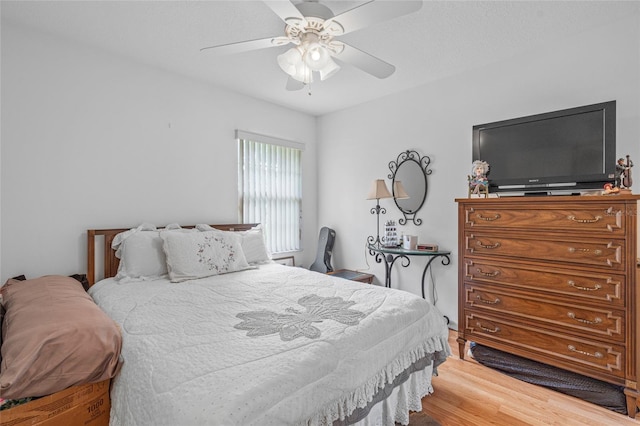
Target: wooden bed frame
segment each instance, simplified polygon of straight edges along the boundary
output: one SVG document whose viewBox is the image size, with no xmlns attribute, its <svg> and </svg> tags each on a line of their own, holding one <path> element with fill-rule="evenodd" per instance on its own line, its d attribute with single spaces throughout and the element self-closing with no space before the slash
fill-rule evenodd
<svg viewBox="0 0 640 426">
<path fill-rule="evenodd" d="M 103 229 L 90 229 L 87 231 L 88 245 L 87 279 L 91 287 L 96 281 L 96 239 L 103 239 L 102 249 L 103 251 L 103 278 L 107 278 L 114 277 L 117 273 L 119 263 L 119 259 L 115 256 L 115 251 L 111 247 L 112 242 L 116 235 L 136 227 L 131 228 Z M 246 231 L 258 225 L 254 223 L 252 224 L 221 224 L 209 225 L 217 229 L 227 231 Z M 190 229 L 195 228 L 194 224 L 181 227 Z M 165 229 L 161 227 L 157 229 Z"/>
</svg>

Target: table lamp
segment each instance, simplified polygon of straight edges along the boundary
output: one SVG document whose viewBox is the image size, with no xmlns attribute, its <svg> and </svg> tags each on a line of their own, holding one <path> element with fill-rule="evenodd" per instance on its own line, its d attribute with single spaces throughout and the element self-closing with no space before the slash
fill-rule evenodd
<svg viewBox="0 0 640 426">
<path fill-rule="evenodd" d="M 371 200 L 376 199 L 376 206 L 370 210 L 371 214 L 376 214 L 377 218 L 377 235 L 375 239 L 372 235 L 367 238 L 367 242 L 372 245 L 380 246 L 382 242 L 379 235 L 379 218 L 380 214 L 386 214 L 386 208 L 381 207 L 379 203 L 380 199 L 389 198 L 393 198 L 386 185 L 385 181 L 382 179 L 377 179 L 372 182 L 371 188 L 366 199 Z"/>
</svg>

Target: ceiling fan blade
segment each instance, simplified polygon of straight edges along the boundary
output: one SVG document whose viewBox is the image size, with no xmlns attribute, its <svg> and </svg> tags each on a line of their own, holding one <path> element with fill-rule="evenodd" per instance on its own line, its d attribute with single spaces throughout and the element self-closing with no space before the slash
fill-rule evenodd
<svg viewBox="0 0 640 426">
<path fill-rule="evenodd" d="M 395 70 L 395 66 L 345 43 L 344 43 L 344 50 L 340 53 L 334 56 L 337 59 L 354 66 L 380 79 L 386 78 L 393 74 Z"/>
<path fill-rule="evenodd" d="M 286 84 L 286 90 L 291 91 L 297 91 L 303 89 L 305 85 L 304 83 L 297 80 L 291 77 L 289 77 Z"/>
<path fill-rule="evenodd" d="M 282 37 L 269 37 L 269 38 L 250 40 L 206 47 L 200 49 L 200 51 L 209 50 L 214 53 L 222 55 L 225 54 L 239 53 L 277 46 L 284 45 L 281 41 Z"/>
<path fill-rule="evenodd" d="M 422 8 L 423 0 L 395 1 L 378 1 L 372 0 L 327 20 L 329 22 L 325 22 L 325 27 L 328 27 L 330 22 L 334 21 L 340 24 L 343 28 L 345 34 L 354 31 L 358 30 L 376 23 L 392 19 L 397 17 L 415 12 Z"/>
<path fill-rule="evenodd" d="M 286 23 L 290 25 L 296 26 L 300 26 L 302 29 L 306 24 L 306 20 L 299 10 L 297 9 L 291 1 L 275 0 L 264 0 L 263 2 L 277 15 Z"/>
</svg>

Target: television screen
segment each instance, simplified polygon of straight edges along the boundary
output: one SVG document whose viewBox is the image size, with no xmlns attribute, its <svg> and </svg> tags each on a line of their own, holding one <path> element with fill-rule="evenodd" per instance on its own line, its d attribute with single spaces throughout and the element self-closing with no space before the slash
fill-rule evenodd
<svg viewBox="0 0 640 426">
<path fill-rule="evenodd" d="M 568 192 L 586 189 L 602 189 L 604 183 L 613 181 L 615 166 L 615 101 L 473 126 L 473 160 L 483 160 L 490 164 L 489 180 L 491 192 L 508 191 L 534 192 L 539 191 L 564 190 Z"/>
</svg>

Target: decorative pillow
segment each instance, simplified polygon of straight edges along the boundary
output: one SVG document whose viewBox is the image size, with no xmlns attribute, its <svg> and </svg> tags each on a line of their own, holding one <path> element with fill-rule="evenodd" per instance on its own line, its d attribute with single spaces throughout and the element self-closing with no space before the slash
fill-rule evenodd
<svg viewBox="0 0 640 426">
<path fill-rule="evenodd" d="M 163 241 L 163 248 L 166 255 L 169 276 L 172 282 L 178 282 L 247 269 L 251 268 L 246 259 L 241 246 L 241 237 L 230 232 L 210 231 L 183 233 L 167 232 L 160 235 Z"/>
<path fill-rule="evenodd" d="M 267 263 L 271 262 L 272 259 L 265 242 L 262 225 L 260 224 L 246 231 L 224 231 L 216 229 L 207 224 L 196 224 L 196 229 L 200 231 L 212 231 L 232 233 L 235 235 L 240 235 L 242 238 L 241 243 L 247 262 L 251 265 Z"/>
<path fill-rule="evenodd" d="M 168 272 L 166 264 L 166 257 L 162 248 L 162 241 L 160 234 L 166 232 L 195 232 L 189 229 L 183 229 L 177 224 L 168 225 L 164 230 L 157 230 L 154 225 L 144 224 L 138 227 L 117 235 L 113 240 L 112 248 L 116 250 L 116 255 L 120 260 L 117 273 L 115 278 L 122 282 L 151 280 L 167 276 Z"/>
<path fill-rule="evenodd" d="M 114 377 L 119 370 L 122 339 L 118 326 L 96 305 L 77 280 L 62 276 L 46 276 L 24 281 L 9 280 L 0 290 L 6 311 L 3 322 L 2 364 L 0 370 L 0 398 L 13 399 L 48 395 L 75 385 L 97 382 Z"/>
</svg>

